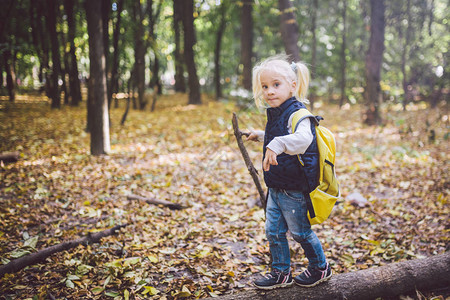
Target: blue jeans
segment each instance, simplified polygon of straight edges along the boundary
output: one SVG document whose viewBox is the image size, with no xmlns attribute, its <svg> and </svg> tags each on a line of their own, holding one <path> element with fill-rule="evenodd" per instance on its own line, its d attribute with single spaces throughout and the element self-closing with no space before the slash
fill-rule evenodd
<svg viewBox="0 0 450 300">
<path fill-rule="evenodd" d="M 311 226 L 307 217 L 307 208 L 305 196 L 301 191 L 297 191 L 269 188 L 269 192 L 266 211 L 266 223 L 265 228 L 266 232 L 266 236 L 269 242 L 271 254 L 273 259 L 272 268 L 282 272 L 286 274 L 290 272 L 290 256 L 289 245 L 286 236 L 287 229 L 290 231 L 295 241 L 300 243 L 309 262 L 309 267 L 315 267 L 324 268 L 326 265 L 326 259 L 320 242 L 315 233 L 311 230 Z"/>
</svg>

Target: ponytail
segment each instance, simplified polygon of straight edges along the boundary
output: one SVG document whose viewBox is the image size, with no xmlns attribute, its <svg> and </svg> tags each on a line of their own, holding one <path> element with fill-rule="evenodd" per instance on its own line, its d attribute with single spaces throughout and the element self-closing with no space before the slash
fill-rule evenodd
<svg viewBox="0 0 450 300">
<path fill-rule="evenodd" d="M 291 66 L 292 69 L 296 75 L 297 79 L 297 83 L 295 92 L 294 96 L 296 96 L 300 102 L 302 102 L 308 104 L 310 101 L 306 98 L 308 90 L 310 78 L 310 74 L 308 69 L 306 65 L 305 64 L 301 62 L 296 62 L 298 63 L 292 63 Z"/>
</svg>

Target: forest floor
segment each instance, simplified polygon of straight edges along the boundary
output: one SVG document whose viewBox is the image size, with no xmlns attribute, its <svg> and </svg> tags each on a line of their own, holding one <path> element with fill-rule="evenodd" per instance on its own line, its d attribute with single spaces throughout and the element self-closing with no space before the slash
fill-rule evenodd
<svg viewBox="0 0 450 300">
<path fill-rule="evenodd" d="M 31 266 L 0 279 L 0 299 L 134 299 L 153 298 L 157 299 L 204 298 L 250 287 L 251 280 L 268 270 L 269 251 L 264 232 L 264 211 L 256 205 L 258 195 L 236 144 L 231 123 L 232 112 L 237 112 L 241 129 L 263 129 L 265 115 L 255 110 L 244 110 L 230 103 L 209 101 L 199 106 L 186 105 L 187 96 L 179 94 L 159 98 L 156 112 L 131 110 L 124 126 L 119 125 L 123 108 L 111 109 L 111 153 L 107 156 L 90 156 L 90 137 L 86 132 L 86 107 L 64 107 L 60 110 L 51 110 L 48 102 L 19 100 L 16 104 L 0 103 L 0 152 L 19 151 L 21 155 L 19 162 L 0 165 L 0 254 L 1 264 L 53 245 L 121 224 L 129 224 L 116 235 L 102 239 L 101 243 L 82 246 L 50 256 L 45 262 Z M 335 133 L 338 147 L 337 174 L 341 184 L 342 197 L 329 220 L 314 227 L 335 273 L 348 272 L 443 253 L 449 248 L 449 154 L 450 127 L 448 109 L 428 109 L 421 105 L 411 105 L 406 112 L 395 106 L 383 107 L 384 125 L 379 127 L 362 126 L 362 108 L 357 106 L 339 108 L 334 105 L 322 105 L 313 111 L 326 119 L 321 123 Z M 151 197 L 182 204 L 186 209 L 176 210 L 126 198 L 130 194 Z M 307 264 L 300 246 L 290 240 L 294 275 L 298 274 Z M 261 144 L 244 142 L 258 170 L 261 165 Z"/>
</svg>

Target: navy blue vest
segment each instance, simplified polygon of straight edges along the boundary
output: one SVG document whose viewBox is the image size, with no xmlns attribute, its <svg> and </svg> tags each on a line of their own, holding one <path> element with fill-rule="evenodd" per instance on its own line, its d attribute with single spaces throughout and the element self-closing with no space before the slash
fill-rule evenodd
<svg viewBox="0 0 450 300">
<path fill-rule="evenodd" d="M 278 165 L 271 165 L 269 171 L 264 171 L 264 178 L 266 185 L 270 188 L 278 188 L 288 190 L 299 190 L 308 192 L 314 189 L 318 184 L 318 168 L 319 156 L 317 146 L 314 122 L 311 122 L 311 129 L 313 136 L 313 141 L 304 154 L 301 156 L 306 167 L 302 167 L 298 159 L 297 155 L 290 155 L 283 153 L 277 156 Z M 267 123 L 265 131 L 263 154 L 263 161 L 266 153 L 266 147 L 275 137 L 289 135 L 288 126 L 289 117 L 293 113 L 301 108 L 305 108 L 304 104 L 292 97 L 277 107 L 267 109 Z"/>
</svg>

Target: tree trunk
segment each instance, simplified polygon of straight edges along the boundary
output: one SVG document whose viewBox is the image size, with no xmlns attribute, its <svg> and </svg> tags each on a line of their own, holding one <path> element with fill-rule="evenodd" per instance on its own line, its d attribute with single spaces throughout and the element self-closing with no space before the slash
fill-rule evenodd
<svg viewBox="0 0 450 300">
<path fill-rule="evenodd" d="M 184 33 L 184 55 L 185 61 L 187 68 L 188 74 L 189 96 L 189 104 L 200 104 L 202 103 L 201 99 L 200 88 L 194 56 L 194 46 L 196 42 L 193 13 L 194 5 L 193 0 L 182 0 L 183 10 L 182 14 L 182 18 Z"/>
<path fill-rule="evenodd" d="M 41 73 L 40 80 L 44 82 L 44 89 L 47 96 L 51 98 L 51 78 L 49 64 L 49 44 L 47 31 L 45 29 L 45 20 L 41 17 L 46 15 L 46 7 L 44 1 L 37 1 L 36 4 L 37 14 L 36 23 L 37 39 L 39 44 L 36 46 L 40 49 L 36 51 L 39 55 L 40 63 L 40 71 Z"/>
<path fill-rule="evenodd" d="M 411 25 L 411 1 L 407 0 L 407 25 L 406 32 L 405 43 L 402 50 L 401 61 L 401 70 L 403 78 L 402 80 L 402 84 L 404 93 L 403 98 L 403 109 L 406 110 L 406 106 L 409 101 L 409 97 L 408 84 L 406 68 L 406 62 L 408 54 L 408 50 L 410 46 L 410 39 L 412 26 Z M 400 32 L 402 24 L 399 24 L 400 28 Z"/>
<path fill-rule="evenodd" d="M 311 52 L 312 50 L 311 72 L 311 82 L 315 79 L 317 70 L 317 38 L 316 31 L 317 23 L 318 1 L 319 0 L 313 0 L 312 14 L 311 17 L 312 24 L 311 28 L 312 34 L 312 47 Z M 309 96 L 311 112 L 312 111 L 314 110 L 314 104 L 316 96 L 317 88 L 314 86 L 310 86 L 310 96 Z"/>
<path fill-rule="evenodd" d="M 286 53 L 289 57 L 291 61 L 297 62 L 300 61 L 300 55 L 299 51 L 298 42 L 299 30 L 294 11 L 294 7 L 291 0 L 278 0 L 281 20 L 280 24 L 281 26 L 281 33 L 285 48 Z"/>
<path fill-rule="evenodd" d="M 343 9 L 342 18 L 343 26 L 342 39 L 341 60 L 342 64 L 341 67 L 341 96 L 339 106 L 341 108 L 346 100 L 346 65 L 347 67 L 346 60 L 346 29 L 347 25 L 346 22 L 347 0 L 343 0 Z"/>
<path fill-rule="evenodd" d="M 183 8 L 181 0 L 174 0 L 173 5 L 173 21 L 175 41 L 174 57 L 175 61 L 175 91 L 178 92 L 182 92 L 182 93 L 186 92 L 186 86 L 184 76 L 184 61 L 183 57 L 181 44 L 182 28 L 182 16 L 181 11 L 182 13 Z"/>
<path fill-rule="evenodd" d="M 155 91 L 157 91 L 157 94 L 160 95 L 162 94 L 162 85 L 159 74 L 160 69 L 160 65 L 157 53 L 156 52 L 157 50 L 155 49 L 155 57 L 152 66 L 152 78 L 150 82 L 150 87 Z"/>
<path fill-rule="evenodd" d="M 4 64 L 2 56 L 0 54 L 0 88 L 1 90 L 4 86 L 4 78 L 3 76 Z"/>
<path fill-rule="evenodd" d="M 10 103 L 15 101 L 15 93 L 16 79 L 14 67 L 13 63 L 14 59 L 12 57 L 11 51 L 8 49 L 3 52 L 5 70 L 6 72 L 6 81 L 9 98 Z"/>
<path fill-rule="evenodd" d="M 252 90 L 252 58 L 253 54 L 252 50 L 253 42 L 253 21 L 252 14 L 253 4 L 253 0 L 242 0 L 241 21 L 241 62 L 243 67 L 242 72 L 242 84 L 245 90 Z"/>
<path fill-rule="evenodd" d="M 89 88 L 92 88 L 92 120 L 93 122 L 90 127 L 91 137 L 91 154 L 98 155 L 107 154 L 110 150 L 109 127 L 109 121 L 107 95 L 106 85 L 105 62 L 103 43 L 103 32 L 101 12 L 101 1 L 95 1 L 85 0 L 89 39 L 90 74 L 89 83 Z"/>
<path fill-rule="evenodd" d="M 136 72 L 134 67 L 131 71 L 129 79 L 128 88 L 128 93 L 130 98 L 131 98 L 133 106 L 132 106 L 134 110 L 138 109 L 135 96 L 136 85 L 135 74 Z"/>
<path fill-rule="evenodd" d="M 216 38 L 216 44 L 214 54 L 214 79 L 215 85 L 216 99 L 219 100 L 222 96 L 220 69 L 220 58 L 222 39 L 226 26 L 226 20 L 227 2 L 223 1 L 220 6 L 219 11 L 220 9 L 220 24 L 219 22 Z"/>
<path fill-rule="evenodd" d="M 155 88 L 153 92 L 152 99 L 151 112 L 155 112 L 154 111 L 156 107 L 156 104 L 159 93 L 159 87 L 157 86 L 155 86 Z"/>
<path fill-rule="evenodd" d="M 61 73 L 61 64 L 59 44 L 58 39 L 56 27 L 56 18 L 58 14 L 58 4 L 57 0 L 49 0 L 46 7 L 47 11 L 47 17 L 46 21 L 47 25 L 47 29 L 49 33 L 51 46 L 52 70 L 51 78 L 50 97 L 52 99 L 51 106 L 53 108 L 60 108 L 61 104 L 59 84 L 59 77 Z"/>
<path fill-rule="evenodd" d="M 158 49 L 158 40 L 157 35 L 155 32 L 155 27 L 160 14 L 161 9 L 163 1 L 159 1 L 156 11 L 154 11 L 153 6 L 153 0 L 149 0 L 148 3 L 149 25 L 150 42 L 150 46 L 154 54 L 154 59 L 151 65 L 152 75 L 150 82 L 150 88 L 157 92 L 158 95 L 162 94 L 162 85 L 159 74 L 160 67 Z M 154 100 L 152 106 L 152 112 L 154 109 Z"/>
<path fill-rule="evenodd" d="M 109 103 L 111 102 L 110 95 L 112 95 L 111 91 L 110 82 L 110 75 L 109 71 L 110 71 L 109 38 L 109 24 L 111 7 L 111 0 L 101 0 L 102 4 L 101 3 L 102 9 L 102 14 L 103 36 L 104 53 L 105 59 L 105 71 L 107 87 L 108 107 L 109 109 Z"/>
<path fill-rule="evenodd" d="M 119 0 L 117 4 L 117 17 L 114 29 L 113 36 L 113 48 L 114 50 L 112 62 L 111 77 L 111 81 L 108 98 L 109 104 L 108 102 L 108 107 L 111 107 L 112 94 L 117 93 L 119 89 L 119 78 L 118 74 L 119 62 L 119 44 L 121 24 L 121 14 L 123 10 L 123 6 L 124 0 Z M 116 109 L 118 105 L 116 101 Z"/>
<path fill-rule="evenodd" d="M 356 300 L 365 300 L 381 298 L 384 299 L 412 292 L 421 291 L 428 291 L 433 289 L 450 287 L 450 251 L 446 253 L 423 259 L 419 259 L 390 264 L 380 267 L 376 267 L 364 270 L 348 273 L 339 274 L 332 276 L 330 280 L 315 287 L 311 288 L 303 288 L 294 284 L 294 287 L 269 291 L 264 291 L 252 290 L 240 293 L 225 295 L 221 297 L 213 298 L 218 300 L 239 299 L 308 299 L 333 300 L 337 299 Z"/>
<path fill-rule="evenodd" d="M 129 109 L 130 108 L 131 96 L 128 96 L 127 99 L 126 107 L 121 119 L 121 123 L 119 123 L 123 126 L 125 122 L 128 115 Z"/>
<path fill-rule="evenodd" d="M 15 99 L 15 87 L 16 83 L 14 62 L 15 62 L 14 56 L 15 54 L 11 52 L 12 48 L 12 44 L 8 40 L 7 36 L 11 35 L 9 25 L 9 20 L 13 14 L 12 12 L 14 11 L 16 2 L 14 1 L 8 1 L 8 3 L 4 2 L 2 4 L 2 16 L 3 18 L 0 23 L 0 57 L 3 61 L 2 60 L 3 67 L 6 73 L 6 85 L 8 90 L 9 100 L 14 103 Z M 3 84 L 3 80 L 0 84 L 0 88 Z"/>
<path fill-rule="evenodd" d="M 135 77 L 138 94 L 139 109 L 144 110 L 147 104 L 145 97 L 145 44 L 143 39 L 144 35 L 143 18 L 142 10 L 141 5 L 139 0 L 134 0 L 133 10 L 134 18 L 136 21 L 135 38 L 134 36 L 135 44 Z"/>
<path fill-rule="evenodd" d="M 371 8 L 371 23 L 370 30 L 371 34 L 369 43 L 369 47 L 365 61 L 366 67 L 365 71 L 366 81 L 366 89 L 365 94 L 367 103 L 366 106 L 366 110 L 364 122 L 369 125 L 381 124 L 381 118 L 379 110 L 379 106 L 381 102 L 381 96 L 382 98 L 380 83 L 380 77 L 384 47 L 385 17 L 385 7 L 384 0 L 370 0 Z"/>
<path fill-rule="evenodd" d="M 86 132 L 92 132 L 92 125 L 94 124 L 93 115 L 93 111 L 95 110 L 93 98 L 92 92 L 93 94 L 93 88 L 91 85 L 90 74 L 89 76 L 86 80 L 87 90 L 87 119 Z"/>
<path fill-rule="evenodd" d="M 79 76 L 77 63 L 77 59 L 75 51 L 76 49 L 75 45 L 76 27 L 76 23 L 74 19 L 74 12 L 75 0 L 65 0 L 65 8 L 67 17 L 68 29 L 68 38 L 70 46 L 69 55 L 69 63 L 67 67 L 68 68 L 70 93 L 72 106 L 78 106 L 82 99 L 81 92 Z"/>
<path fill-rule="evenodd" d="M 36 1 L 32 1 L 30 2 L 29 13 L 30 23 L 32 40 L 34 48 L 36 52 L 38 58 L 39 64 L 39 81 L 41 84 L 43 80 L 42 73 L 42 52 L 40 47 L 38 31 L 38 23 L 40 23 L 40 16 L 37 11 L 37 5 Z"/>
<path fill-rule="evenodd" d="M 69 52 L 65 51 L 66 46 L 61 49 L 62 53 L 62 57 L 61 68 L 60 78 L 62 83 L 61 87 L 61 91 L 64 95 L 64 99 L 63 103 L 66 105 L 69 105 L 70 96 L 69 93 L 70 93 L 68 83 L 66 79 L 67 75 L 68 75 L 69 63 Z M 62 31 L 59 34 L 59 40 L 62 46 L 67 44 L 65 35 Z"/>
</svg>

